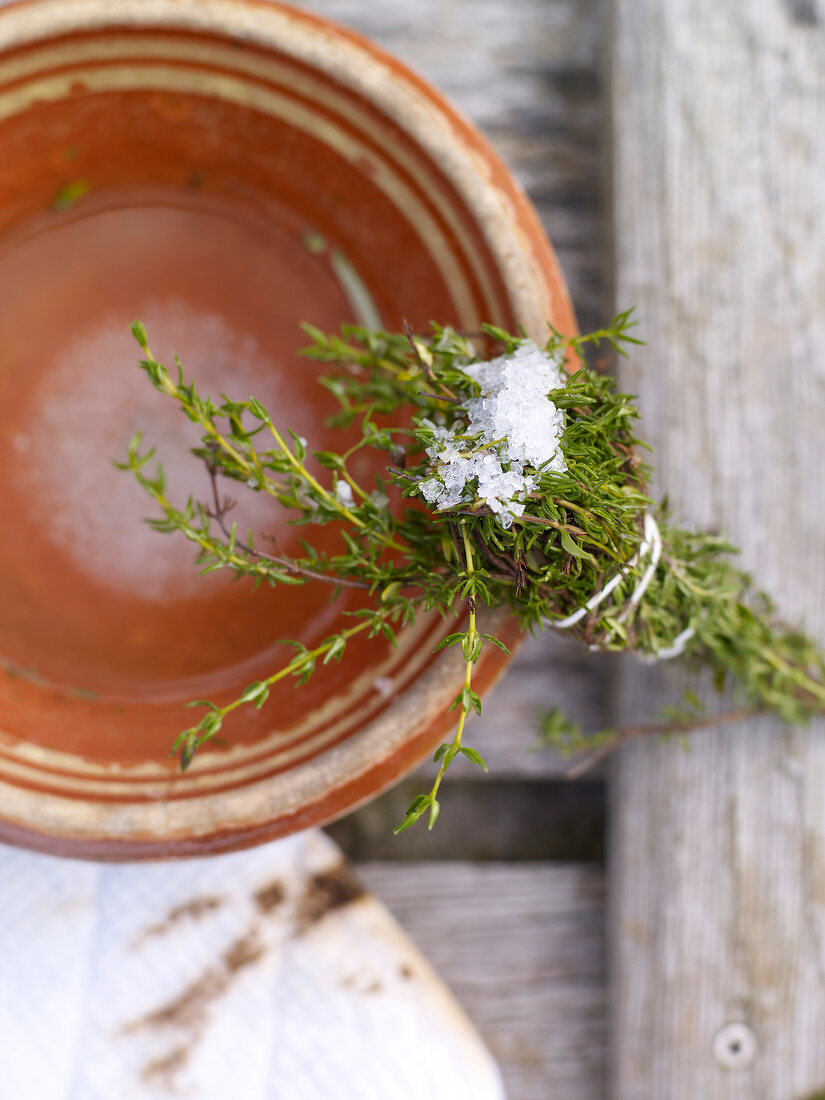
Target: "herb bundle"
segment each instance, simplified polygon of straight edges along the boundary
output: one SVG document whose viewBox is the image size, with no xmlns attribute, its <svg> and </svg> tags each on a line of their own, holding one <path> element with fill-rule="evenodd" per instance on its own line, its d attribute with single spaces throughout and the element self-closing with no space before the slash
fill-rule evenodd
<svg viewBox="0 0 825 1100">
<path fill-rule="evenodd" d="M 640 459 L 636 407 L 611 379 L 586 365 L 585 352 L 605 342 L 621 353 L 633 339 L 629 311 L 601 331 L 566 338 L 552 329 L 544 348 L 488 325 L 475 339 L 436 324 L 426 336 L 344 326 L 339 337 L 305 326 L 312 343 L 304 352 L 330 369 L 319 381 L 338 401 L 334 426 L 357 434 L 343 451 L 311 451 L 303 438 L 280 427 L 258 400 L 214 402 L 186 380 L 180 363 L 171 371 L 152 356 L 143 324 L 132 326 L 143 355 L 140 364 L 159 393 L 178 403 L 203 434 L 194 453 L 210 471 L 212 499 L 173 504 L 163 471 L 136 435 L 124 464 L 163 513 L 149 522 L 160 532 L 179 532 L 196 546 L 202 573 L 223 569 L 271 585 L 329 584 L 334 593 L 355 586 L 369 599 L 348 625 L 311 650 L 295 641 L 292 658 L 223 707 L 201 699 L 201 719 L 180 734 L 174 747 L 183 770 L 239 706 L 263 706 L 274 684 L 291 676 L 304 683 L 320 664 L 345 658 L 348 641 L 359 633 L 391 639 L 420 613 L 434 609 L 456 622 L 438 648 L 460 646 L 466 670 L 452 707 L 456 714 L 455 735 L 434 753 L 438 768 L 431 790 L 415 798 L 397 832 L 426 815 L 431 828 L 438 816 L 440 782 L 459 753 L 486 770 L 484 759 L 464 740 L 468 717 L 482 708 L 471 678 L 484 646 L 504 644 L 476 627 L 478 605 L 507 606 L 525 631 L 562 630 L 594 650 L 633 651 L 650 660 L 681 654 L 712 667 L 719 689 L 729 680 L 739 685 L 745 707 L 707 718 L 695 698 L 657 724 L 628 731 L 608 730 L 587 739 L 560 714 L 547 716 L 545 738 L 565 750 L 600 755 L 629 736 L 712 724 L 758 709 L 770 709 L 796 723 L 825 709 L 825 656 L 809 638 L 776 622 L 770 601 L 730 559 L 734 549 L 718 536 L 681 529 L 647 495 L 649 471 Z M 302 556 L 283 556 L 230 523 L 230 502 L 220 486 L 228 479 L 268 496 L 298 524 L 335 524 L 340 533 L 340 552 L 331 556 L 304 540 Z M 350 471 L 353 455 L 365 449 L 379 454 L 383 473 L 373 487 L 359 484 Z"/>
</svg>

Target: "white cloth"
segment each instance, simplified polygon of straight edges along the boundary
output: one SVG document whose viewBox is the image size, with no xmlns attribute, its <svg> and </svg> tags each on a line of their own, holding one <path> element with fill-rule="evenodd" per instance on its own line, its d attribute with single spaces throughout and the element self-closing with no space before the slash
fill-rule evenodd
<svg viewBox="0 0 825 1100">
<path fill-rule="evenodd" d="M 97 865 L 0 848 L 0 1095 L 3 1100 L 142 1100 L 175 1096 L 204 1100 L 397 1100 L 504 1100 L 496 1066 L 455 1001 L 381 904 L 368 895 L 346 902 L 356 892 L 339 851 L 323 833 L 313 830 L 251 851 L 173 864 Z"/>
</svg>

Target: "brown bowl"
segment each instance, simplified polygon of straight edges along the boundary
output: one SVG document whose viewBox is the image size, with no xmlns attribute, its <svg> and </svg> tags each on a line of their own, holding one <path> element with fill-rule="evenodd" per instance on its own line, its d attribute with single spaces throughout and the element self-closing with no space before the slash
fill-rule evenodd
<svg viewBox="0 0 825 1100">
<path fill-rule="evenodd" d="M 111 466 L 140 427 L 157 446 L 178 499 L 206 493 L 203 470 L 187 453 L 198 437 L 137 370 L 128 324 L 140 316 L 161 359 L 176 351 L 203 388 L 241 397 L 254 393 L 317 448 L 336 444 L 323 419 L 332 410 L 311 363 L 296 357 L 301 319 L 329 329 L 346 320 L 424 326 L 432 318 L 474 331 L 485 320 L 542 334 L 546 319 L 571 332 L 575 323 L 554 256 L 528 200 L 484 139 L 420 78 L 352 32 L 264 0 L 24 0 L 0 12 L 0 431 L 5 459 L 0 495 L 0 657 L 0 839 L 53 853 L 113 860 L 202 855 L 254 844 L 339 815 L 382 790 L 429 753 L 452 725 L 446 709 L 460 679 L 459 655 L 432 655 L 446 625 L 426 616 L 403 634 L 397 651 L 377 642 L 354 642 L 343 663 L 323 668 L 301 691 L 283 684 L 263 710 L 242 714 L 182 778 L 167 753 L 194 697 L 227 700 L 286 659 L 278 638 L 298 638 L 310 647 L 334 631 L 351 598 L 331 604 L 324 586 L 258 591 L 216 575 L 198 578 L 188 543 L 159 536 L 139 522 L 153 510 L 133 482 Z M 251 495 L 237 518 L 275 535 L 286 553 L 300 536 Z M 478 666 L 477 683 L 487 688 L 504 668 L 505 658 L 491 647 Z M 506 617 L 490 613 L 485 627 L 514 645 L 518 630 Z"/>
</svg>

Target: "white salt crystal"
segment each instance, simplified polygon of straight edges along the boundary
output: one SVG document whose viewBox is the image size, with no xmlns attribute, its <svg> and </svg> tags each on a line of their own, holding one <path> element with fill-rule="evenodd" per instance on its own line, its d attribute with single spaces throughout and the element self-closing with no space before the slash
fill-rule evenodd
<svg viewBox="0 0 825 1100">
<path fill-rule="evenodd" d="M 335 487 L 335 495 L 338 502 L 348 508 L 353 507 L 355 503 L 353 495 L 352 489 L 348 482 L 341 480 L 337 480 Z"/>
<path fill-rule="evenodd" d="M 418 487 L 419 492 L 423 495 L 425 499 L 432 503 L 436 501 L 443 490 L 442 484 L 436 479 L 429 479 L 420 483 Z"/>
<path fill-rule="evenodd" d="M 463 405 L 469 421 L 466 428 L 459 424 L 450 430 L 425 419 L 422 424 L 431 432 L 435 440 L 426 450 L 433 476 L 419 484 L 418 492 L 441 511 L 477 499 L 485 502 L 504 528 L 510 528 L 514 516 L 524 514 L 524 498 L 536 485 L 536 476 L 524 472 L 525 467 L 562 472 L 567 468 L 559 444 L 564 425 L 562 412 L 546 397 L 548 392 L 563 386 L 562 356 L 548 354 L 531 341 L 525 341 L 512 354 L 461 368 L 479 383 L 483 392 Z M 481 434 L 482 442 L 493 445 L 486 450 L 463 453 L 464 442 L 455 436 Z"/>
<path fill-rule="evenodd" d="M 385 698 L 388 698 L 392 696 L 394 689 L 393 679 L 386 677 L 377 677 L 373 683 L 374 688 L 379 694 Z"/>
<path fill-rule="evenodd" d="M 564 385 L 561 354 L 549 354 L 530 341 L 524 341 L 513 353 L 489 361 L 472 364 L 461 369 L 481 385 L 482 395 L 466 403 L 471 432 L 483 432 L 485 443 L 506 437 L 509 458 L 534 466 L 562 472 L 567 468 L 559 446 L 559 440 L 563 430 L 563 415 L 547 397 L 547 393 Z"/>
</svg>

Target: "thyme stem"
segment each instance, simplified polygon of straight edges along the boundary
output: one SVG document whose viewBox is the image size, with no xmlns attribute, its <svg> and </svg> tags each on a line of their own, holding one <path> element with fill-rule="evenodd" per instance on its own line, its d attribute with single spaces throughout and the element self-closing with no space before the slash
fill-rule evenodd
<svg viewBox="0 0 825 1100">
<path fill-rule="evenodd" d="M 260 682 L 268 688 L 304 667 L 308 662 L 324 656 L 332 649 L 338 638 L 342 638 L 347 641 L 374 625 L 371 619 L 366 619 L 356 625 L 342 631 L 332 639 L 328 639 L 314 649 L 300 654 L 289 663 Z M 231 713 L 246 701 L 239 697 L 219 710 L 222 716 Z"/>
<path fill-rule="evenodd" d="M 457 750 L 461 748 L 463 732 L 469 711 L 467 697 L 471 689 L 474 660 L 473 656 L 477 641 L 475 601 L 471 598 L 469 620 L 466 635 L 466 649 L 470 655 L 465 660 L 465 670 L 459 717 L 456 731 L 451 746 Z M 445 752 L 430 795 L 432 808 L 437 805 L 437 794 L 452 757 L 448 760 Z M 463 543 L 466 560 L 467 577 L 472 578 L 474 571 L 473 554 L 469 540 L 467 526 L 463 525 L 462 530 Z M 438 811 L 434 815 L 431 807 L 429 828 L 433 827 Z"/>
<path fill-rule="evenodd" d="M 717 714 L 676 722 L 665 722 L 635 725 L 617 729 L 609 740 L 605 741 L 565 772 L 565 778 L 572 780 L 582 777 L 617 748 L 632 740 L 644 737 L 683 734 L 745 720 L 764 712 L 761 708 L 741 707 Z"/>
</svg>

